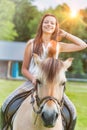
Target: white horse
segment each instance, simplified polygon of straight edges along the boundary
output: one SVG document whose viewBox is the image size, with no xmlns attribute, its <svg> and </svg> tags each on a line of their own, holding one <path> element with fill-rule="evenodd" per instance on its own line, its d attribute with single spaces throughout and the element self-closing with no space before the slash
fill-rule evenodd
<svg viewBox="0 0 87 130">
<path fill-rule="evenodd" d="M 52 58 L 48 58 L 44 60 L 41 60 L 40 57 L 35 54 L 34 55 L 34 59 L 35 63 L 37 66 L 36 76 L 37 80 L 37 84 L 35 88 L 33 89 L 32 90 L 32 95 L 27 98 L 26 98 L 18 110 L 14 118 L 13 125 L 13 130 L 62 130 L 63 128 L 61 115 L 61 111 L 63 102 L 64 86 L 66 81 L 65 72 L 70 66 L 72 62 L 73 58 L 69 58 L 65 61 L 57 60 Z"/>
</svg>

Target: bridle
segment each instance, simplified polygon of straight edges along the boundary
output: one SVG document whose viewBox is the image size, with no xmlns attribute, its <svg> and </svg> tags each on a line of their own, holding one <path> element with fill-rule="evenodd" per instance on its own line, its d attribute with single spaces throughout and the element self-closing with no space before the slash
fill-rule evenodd
<svg viewBox="0 0 87 130">
<path fill-rule="evenodd" d="M 42 110 L 42 109 L 46 103 L 50 100 L 51 100 L 56 104 L 57 108 L 59 104 L 60 107 L 60 111 L 62 108 L 64 103 L 64 99 L 62 96 L 62 100 L 59 102 L 55 97 L 51 96 L 47 96 L 41 99 L 39 98 L 38 93 L 38 84 L 41 84 L 41 82 L 37 79 L 35 88 L 32 89 L 31 96 L 31 102 L 30 102 L 32 105 L 33 110 L 36 114 L 40 114 Z M 34 105 L 35 101 L 36 101 L 38 108 L 38 110 L 35 109 Z M 36 95 L 34 99 L 34 96 L 34 92 L 36 92 Z"/>
</svg>

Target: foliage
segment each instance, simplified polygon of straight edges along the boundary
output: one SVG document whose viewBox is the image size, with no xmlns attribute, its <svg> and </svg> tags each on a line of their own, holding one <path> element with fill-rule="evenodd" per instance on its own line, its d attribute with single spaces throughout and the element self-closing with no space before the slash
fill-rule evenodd
<svg viewBox="0 0 87 130">
<path fill-rule="evenodd" d="M 16 7 L 16 11 L 14 17 L 14 24 L 15 24 L 18 35 L 15 40 L 20 41 L 27 41 L 35 35 L 36 30 L 39 18 L 39 12 L 35 6 L 32 6 L 31 2 L 27 0 L 19 0 L 21 1 L 16 1 L 15 3 Z"/>
<path fill-rule="evenodd" d="M 15 11 L 15 6 L 11 1 L 7 0 L 1 0 L 0 3 L 0 40 L 14 40 L 15 36 L 17 36 L 16 30 L 13 28 L 15 27 L 12 21 L 13 19 L 13 18 Z"/>
<path fill-rule="evenodd" d="M 80 55 L 76 55 L 76 58 L 73 65 L 72 64 L 73 70 L 73 74 L 84 74 L 83 67 L 83 65 L 81 61 Z"/>
<path fill-rule="evenodd" d="M 79 10 L 79 14 L 80 14 L 84 22 L 87 23 L 87 8 L 85 9 L 81 9 Z"/>
</svg>

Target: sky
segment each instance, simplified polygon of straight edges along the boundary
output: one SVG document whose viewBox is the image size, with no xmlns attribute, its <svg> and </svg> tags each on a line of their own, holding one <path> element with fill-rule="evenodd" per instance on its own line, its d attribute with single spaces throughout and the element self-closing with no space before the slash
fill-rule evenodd
<svg viewBox="0 0 87 130">
<path fill-rule="evenodd" d="M 37 6 L 39 10 L 43 10 L 49 8 L 50 7 L 54 8 L 58 5 L 61 4 L 66 3 L 71 9 L 72 10 L 78 11 L 79 9 L 83 9 L 87 8 L 87 0 L 34 0 L 36 1 L 32 3 Z"/>
</svg>

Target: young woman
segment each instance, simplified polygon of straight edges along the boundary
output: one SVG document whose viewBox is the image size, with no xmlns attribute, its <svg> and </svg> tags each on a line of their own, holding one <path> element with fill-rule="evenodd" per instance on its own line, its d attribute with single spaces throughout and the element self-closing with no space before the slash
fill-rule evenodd
<svg viewBox="0 0 87 130">
<path fill-rule="evenodd" d="M 17 100 L 16 100 L 13 102 L 14 97 L 15 97 L 19 94 L 26 91 L 30 90 L 33 85 L 33 88 L 36 84 L 36 79 L 34 75 L 35 71 L 35 65 L 33 59 L 33 55 L 31 54 L 35 53 L 39 55 L 43 59 L 50 56 L 55 58 L 57 59 L 60 53 L 63 52 L 70 52 L 79 51 L 85 49 L 87 46 L 87 44 L 79 38 L 59 28 L 59 24 L 55 16 L 51 14 L 48 14 L 44 15 L 41 21 L 35 38 L 28 41 L 27 45 L 26 46 L 25 51 L 24 58 L 22 66 L 22 73 L 27 79 L 27 81 L 21 86 L 14 91 L 5 101 L 2 107 L 2 112 L 4 116 L 4 122 L 5 122 L 9 123 L 6 120 L 9 120 L 12 115 L 14 112 L 19 106 L 20 103 L 21 105 L 21 101 L 20 100 L 17 104 Z M 66 95 L 64 95 L 65 106 L 67 106 L 67 110 L 70 111 L 71 115 L 71 121 L 69 126 L 67 130 L 74 130 L 76 118 L 76 110 L 74 106 L 71 101 L 70 101 Z M 61 37 L 63 37 L 72 42 L 73 43 L 68 43 L 58 42 L 58 38 Z M 7 108 L 8 106 L 8 110 L 7 113 L 5 113 Z M 7 129 L 7 125 L 5 128 L 5 130 Z M 68 115 L 65 115 L 66 119 L 67 118 L 66 116 Z M 12 101 L 13 103 L 11 103 Z M 11 105 L 8 105 L 9 104 Z M 7 116 L 7 119 L 6 118 Z"/>
</svg>

